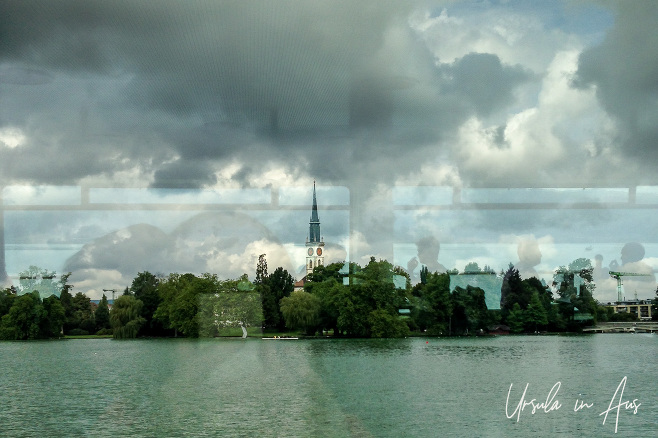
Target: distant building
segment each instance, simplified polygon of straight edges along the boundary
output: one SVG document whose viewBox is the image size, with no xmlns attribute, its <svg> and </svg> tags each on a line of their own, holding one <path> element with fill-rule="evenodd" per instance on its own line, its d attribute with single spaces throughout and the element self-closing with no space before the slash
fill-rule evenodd
<svg viewBox="0 0 658 438">
<path fill-rule="evenodd" d="M 305 255 L 306 261 L 305 266 L 306 276 L 294 283 L 294 290 L 303 290 L 304 285 L 307 281 L 308 275 L 312 273 L 315 267 L 324 265 L 325 253 L 325 244 L 320 229 L 320 222 L 318 213 L 316 192 L 315 181 L 313 186 L 312 209 L 309 225 L 309 233 L 306 239 L 305 246 Z"/>
<path fill-rule="evenodd" d="M 631 313 L 636 315 L 640 319 L 648 320 L 652 319 L 652 300 L 633 300 L 629 301 L 623 301 L 615 303 L 616 304 L 608 303 L 607 307 L 613 309 L 614 313 Z"/>
<path fill-rule="evenodd" d="M 320 222 L 318 214 L 315 183 L 314 181 L 313 191 L 312 211 L 309 226 L 309 235 L 306 241 L 306 275 L 311 274 L 315 267 L 324 265 L 324 257 L 325 259 L 324 248 L 325 244 L 320 232 Z"/>
</svg>

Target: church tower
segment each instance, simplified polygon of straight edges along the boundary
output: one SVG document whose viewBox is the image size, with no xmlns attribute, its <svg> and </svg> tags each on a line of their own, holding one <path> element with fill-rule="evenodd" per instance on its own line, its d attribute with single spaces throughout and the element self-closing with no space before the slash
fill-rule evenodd
<svg viewBox="0 0 658 438">
<path fill-rule="evenodd" d="M 314 181 L 313 192 L 313 198 L 312 211 L 309 226 L 309 235 L 306 241 L 306 275 L 310 274 L 316 266 L 324 265 L 324 242 L 320 232 L 320 223 L 317 209 L 316 190 Z"/>
</svg>

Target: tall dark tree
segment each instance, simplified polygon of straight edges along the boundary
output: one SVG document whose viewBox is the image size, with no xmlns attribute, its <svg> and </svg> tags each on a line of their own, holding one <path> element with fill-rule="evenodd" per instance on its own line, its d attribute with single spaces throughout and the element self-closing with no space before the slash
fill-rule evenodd
<svg viewBox="0 0 658 438">
<path fill-rule="evenodd" d="M 514 303 L 507 316 L 507 323 L 509 326 L 512 333 L 522 333 L 525 321 L 525 317 L 524 312 L 521 308 L 518 302 Z"/>
<path fill-rule="evenodd" d="M 511 265 L 510 266 L 504 275 L 501 290 L 501 300 L 500 307 L 503 318 L 505 318 L 515 303 L 518 303 L 522 309 L 526 308 L 530 301 L 531 295 L 528 295 L 524 287 L 518 270 Z"/>
<path fill-rule="evenodd" d="M 426 284 L 427 282 L 427 278 L 429 271 L 427 267 L 428 266 L 422 266 L 420 270 L 420 281 L 422 284 Z"/>
<path fill-rule="evenodd" d="M 96 326 L 91 306 L 91 299 L 79 291 L 72 299 L 73 319 L 73 326 L 81 329 L 89 333 L 94 333 Z"/>
<path fill-rule="evenodd" d="M 58 284 L 60 291 L 60 299 L 62 293 L 66 292 L 70 294 L 74 286 L 68 283 L 69 277 L 73 274 L 70 272 L 67 273 L 60 276 L 59 284 Z"/>
<path fill-rule="evenodd" d="M 485 300 L 485 293 L 483 289 L 469 285 L 465 289 L 458 287 L 454 290 L 451 296 L 453 311 L 451 324 L 452 334 L 473 334 L 480 330 L 485 330 L 489 323 L 489 316 Z"/>
<path fill-rule="evenodd" d="M 266 282 L 268 275 L 268 270 L 266 258 L 266 254 L 260 254 L 258 260 L 256 270 L 256 275 L 254 283 L 257 284 L 262 284 Z"/>
<path fill-rule="evenodd" d="M 95 317 L 96 327 L 96 331 L 110 328 L 110 315 L 107 297 L 103 294 L 94 315 Z"/>
<path fill-rule="evenodd" d="M 262 302 L 263 308 L 264 326 L 270 328 L 276 327 L 279 330 L 285 330 L 285 320 L 280 308 L 280 299 L 290 296 L 294 289 L 294 279 L 284 268 L 278 267 L 273 273 L 268 276 L 261 291 Z"/>
<path fill-rule="evenodd" d="M 133 280 L 130 289 L 135 298 L 141 300 L 143 304 L 141 316 L 145 319 L 145 324 L 141 327 L 140 336 L 150 336 L 162 334 L 164 329 L 161 323 L 153 319 L 154 314 L 162 301 L 157 288 L 159 281 L 157 277 L 148 271 L 138 273 L 138 274 Z"/>
<path fill-rule="evenodd" d="M 73 297 L 70 292 L 70 288 L 64 288 L 60 293 L 60 303 L 63 307 L 65 312 L 64 331 L 66 333 L 73 329 L 78 328 L 79 322 L 75 317 L 75 310 L 73 304 Z"/>
<path fill-rule="evenodd" d="M 63 326 L 66 319 L 65 310 L 61 303 L 60 299 L 54 295 L 51 295 L 43 300 L 43 306 L 47 316 L 47 320 L 42 322 L 41 331 L 45 337 L 59 337 L 63 335 Z"/>
<path fill-rule="evenodd" d="M 534 292 L 532 296 L 531 300 L 526 310 L 524 323 L 526 331 L 536 331 L 548 324 L 548 313 L 541 301 L 537 292 Z"/>
<path fill-rule="evenodd" d="M 426 284 L 419 283 L 413 287 L 412 294 L 417 297 L 415 300 L 416 304 L 412 311 L 412 315 L 420 330 L 426 330 L 431 334 L 449 334 L 452 312 L 452 305 L 450 293 L 450 276 L 447 274 L 441 274 L 436 273 L 428 273 Z"/>
</svg>

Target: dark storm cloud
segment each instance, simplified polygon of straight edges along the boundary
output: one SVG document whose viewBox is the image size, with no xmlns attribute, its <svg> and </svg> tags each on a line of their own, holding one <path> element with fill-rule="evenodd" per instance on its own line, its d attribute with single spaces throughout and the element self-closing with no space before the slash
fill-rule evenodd
<svg viewBox="0 0 658 438">
<path fill-rule="evenodd" d="M 655 30 L 658 11 L 658 3 L 642 1 L 615 3 L 617 14 L 614 25 L 601 44 L 583 52 L 580 57 L 578 71 L 575 80 L 576 86 L 583 87 L 595 86 L 597 97 L 607 112 L 618 121 L 620 132 L 620 144 L 624 146 L 625 152 L 646 160 L 654 169 L 658 158 L 658 59 L 658 34 Z"/>
<path fill-rule="evenodd" d="M 211 185 L 215 183 L 216 179 L 208 163 L 203 161 L 177 160 L 177 161 L 163 165 L 154 174 L 155 180 L 151 186 L 161 188 L 182 188 L 193 189 L 202 187 L 205 185 Z"/>
<path fill-rule="evenodd" d="M 36 125 L 42 120 L 51 120 L 50 132 L 40 140 L 55 142 L 64 128 L 71 136 L 58 145 L 58 154 L 70 154 L 74 164 L 78 151 L 85 150 L 83 164 L 65 165 L 44 153 L 44 159 L 50 158 L 49 178 L 39 179 L 40 171 L 15 168 L 5 169 L 16 178 L 45 181 L 68 180 L 125 169 L 128 164 L 141 166 L 144 173 L 154 172 L 154 186 L 196 187 L 215 183 L 217 168 L 236 158 L 256 167 L 273 162 L 287 166 L 292 172 L 309 162 L 308 171 L 333 181 L 348 179 L 367 170 L 369 178 L 386 179 L 419 166 L 419 160 L 390 163 L 390 154 L 403 149 L 409 158 L 414 149 L 434 143 L 473 113 L 484 116 L 513 102 L 513 88 L 529 78 L 520 68 L 503 65 L 496 55 L 472 54 L 438 68 L 428 48 L 412 34 L 406 19 L 418 2 L 194 2 L 8 1 L 0 5 L 0 61 L 28 71 L 24 84 L 54 77 L 50 87 L 58 87 L 64 77 L 72 88 L 66 96 L 46 91 L 47 101 L 5 84 L 0 93 L 18 102 L 24 100 L 21 114 L 0 113 L 0 125 L 11 122 L 24 130 L 31 143 L 15 152 L 14 163 L 44 146 L 34 144 Z M 97 166 L 86 154 L 110 157 Z M 71 132 L 70 126 L 83 126 L 85 133 Z M 361 166 L 358 161 L 366 158 L 371 165 Z M 27 125 L 28 113 L 35 123 Z"/>
<path fill-rule="evenodd" d="M 447 89 L 458 94 L 463 101 L 471 104 L 475 112 L 480 116 L 487 116 L 497 109 L 505 108 L 506 106 L 514 103 L 514 91 L 517 86 L 533 78 L 532 73 L 519 66 L 504 66 L 497 55 L 481 53 L 471 53 L 442 68 L 443 73 L 447 78 Z"/>
</svg>

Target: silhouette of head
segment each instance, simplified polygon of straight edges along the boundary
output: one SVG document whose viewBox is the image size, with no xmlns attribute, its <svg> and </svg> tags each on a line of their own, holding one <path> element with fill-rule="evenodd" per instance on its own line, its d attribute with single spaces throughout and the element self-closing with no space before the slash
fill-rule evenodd
<svg viewBox="0 0 658 438">
<path fill-rule="evenodd" d="M 440 244 L 437 239 L 432 236 L 429 236 L 419 239 L 416 244 L 419 258 L 422 263 L 435 262 L 437 261 L 440 249 Z"/>
<path fill-rule="evenodd" d="M 601 267 L 603 259 L 603 256 L 601 254 L 597 254 L 595 257 L 595 262 L 596 266 Z"/>
<path fill-rule="evenodd" d="M 645 249 L 640 243 L 634 242 L 629 243 L 625 244 L 621 251 L 621 258 L 622 264 L 637 262 L 643 259 L 645 254 Z"/>
<path fill-rule="evenodd" d="M 537 240 L 533 237 L 529 238 L 524 238 L 520 240 L 517 249 L 517 253 L 520 261 L 523 265 L 532 266 L 538 265 L 541 261 L 542 255 L 540 251 L 539 246 Z"/>
</svg>

